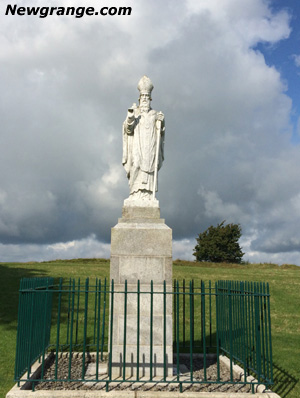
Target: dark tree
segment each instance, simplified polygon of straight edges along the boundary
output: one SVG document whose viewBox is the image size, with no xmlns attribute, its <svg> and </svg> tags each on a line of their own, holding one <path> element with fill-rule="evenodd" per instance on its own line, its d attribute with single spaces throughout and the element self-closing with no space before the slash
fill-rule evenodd
<svg viewBox="0 0 300 398">
<path fill-rule="evenodd" d="M 241 228 L 239 224 L 231 224 L 225 225 L 225 220 L 215 227 L 211 226 L 205 231 L 199 234 L 193 255 L 196 257 L 196 261 L 222 262 L 235 263 L 241 263 L 244 254 L 241 250 L 238 241 L 241 236 Z"/>
</svg>

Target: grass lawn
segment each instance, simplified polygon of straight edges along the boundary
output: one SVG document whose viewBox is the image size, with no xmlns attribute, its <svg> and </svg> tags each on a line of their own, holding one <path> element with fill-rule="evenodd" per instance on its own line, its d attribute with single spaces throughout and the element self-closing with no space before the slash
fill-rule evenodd
<svg viewBox="0 0 300 398">
<path fill-rule="evenodd" d="M 275 383 L 273 390 L 283 398 L 300 398 L 300 392 L 300 267 L 292 266 L 279 266 L 272 264 L 258 264 L 240 265 L 197 263 L 178 260 L 174 262 L 173 273 L 173 278 L 189 280 L 193 278 L 197 282 L 201 280 L 214 282 L 218 279 L 256 281 L 264 281 L 270 283 L 274 371 Z M 109 260 L 97 259 L 78 259 L 80 260 L 58 261 L 39 263 L 0 263 L 0 371 L 0 397 L 4 397 L 14 383 L 14 363 L 17 321 L 19 279 L 26 277 L 50 276 L 68 278 L 79 278 L 83 279 L 87 277 L 91 279 L 109 277 Z"/>
</svg>

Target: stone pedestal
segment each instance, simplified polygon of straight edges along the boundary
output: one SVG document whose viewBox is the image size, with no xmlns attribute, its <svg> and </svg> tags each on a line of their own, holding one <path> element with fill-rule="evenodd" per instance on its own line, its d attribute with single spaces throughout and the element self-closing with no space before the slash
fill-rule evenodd
<svg viewBox="0 0 300 398">
<path fill-rule="evenodd" d="M 152 376 L 164 376 L 164 355 L 166 359 L 166 375 L 171 377 L 173 360 L 172 347 L 172 294 L 163 295 L 154 292 L 164 292 L 164 280 L 166 292 L 172 292 L 172 231 L 160 217 L 159 207 L 132 207 L 124 205 L 122 213 L 122 217 L 111 231 L 111 254 L 110 279 L 114 281 L 113 326 L 112 353 L 112 378 L 123 376 L 124 352 L 124 337 L 126 341 L 125 350 L 126 362 L 126 376 L 136 376 L 137 363 L 139 363 L 139 376 L 150 376 L 150 362 L 152 362 Z M 124 293 L 125 284 L 127 280 L 127 299 L 125 304 Z M 141 294 L 138 301 L 138 281 Z M 151 280 L 153 285 L 153 293 L 151 296 Z M 123 332 L 125 323 L 126 334 Z M 139 338 L 139 348 L 137 343 Z"/>
</svg>

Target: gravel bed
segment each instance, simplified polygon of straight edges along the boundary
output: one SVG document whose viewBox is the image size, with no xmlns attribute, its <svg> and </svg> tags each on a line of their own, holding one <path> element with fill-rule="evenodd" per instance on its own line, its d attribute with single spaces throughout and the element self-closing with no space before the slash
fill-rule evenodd
<svg viewBox="0 0 300 398">
<path fill-rule="evenodd" d="M 55 382 L 43 381 L 35 385 L 35 390 L 94 390 L 105 389 L 105 384 L 102 382 L 97 383 L 93 382 Z M 237 384 L 224 384 L 222 385 L 205 383 L 207 384 L 183 384 L 183 391 L 220 392 L 251 392 L 249 385 Z M 149 391 L 179 391 L 178 385 L 172 384 L 147 383 L 138 386 L 138 390 Z M 69 357 L 63 357 L 58 359 L 57 379 L 65 379 L 68 377 L 69 365 Z M 217 368 L 216 359 L 206 359 L 206 375 L 208 381 L 217 381 Z M 82 375 L 82 357 L 74 357 L 71 362 L 71 379 L 80 379 Z M 203 361 L 200 357 L 193 360 L 193 378 L 200 381 L 204 379 Z M 109 390 L 132 390 L 137 388 L 136 384 L 129 381 L 128 382 L 110 385 Z M 55 357 L 54 355 L 44 373 L 44 379 L 50 379 L 55 377 Z M 220 363 L 220 379 L 225 382 L 230 380 L 230 372 L 224 365 Z M 188 370 L 190 370 L 190 359 L 186 357 L 181 357 L 179 363 L 185 365 Z M 95 362 L 95 358 L 88 354 L 85 363 L 85 372 L 89 363 Z M 238 379 L 234 379 L 235 382 L 241 381 Z M 104 377 L 99 375 L 99 378 Z"/>
</svg>

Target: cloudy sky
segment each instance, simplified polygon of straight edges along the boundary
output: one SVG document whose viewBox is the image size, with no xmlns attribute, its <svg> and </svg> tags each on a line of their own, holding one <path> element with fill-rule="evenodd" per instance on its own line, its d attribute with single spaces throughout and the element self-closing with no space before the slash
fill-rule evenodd
<svg viewBox="0 0 300 398">
<path fill-rule="evenodd" d="M 132 6 L 131 16 L 49 16 L 43 19 L 36 16 L 4 15 L 9 0 L 1 1 L 0 28 L 0 261 L 37 261 L 60 258 L 93 257 L 110 257 L 110 231 L 121 215 L 122 203 L 129 193 L 127 180 L 121 163 L 122 145 L 121 126 L 129 106 L 138 99 L 137 83 L 142 75 L 147 74 L 154 83 L 152 108 L 164 112 L 166 119 L 165 161 L 160 173 L 158 197 L 162 216 L 173 230 L 173 258 L 191 259 L 196 236 L 207 228 L 224 220 L 242 225 L 243 235 L 240 243 L 246 253 L 244 259 L 253 262 L 300 263 L 300 5 L 292 0 L 112 0 L 20 0 L 18 6 Z"/>
</svg>

